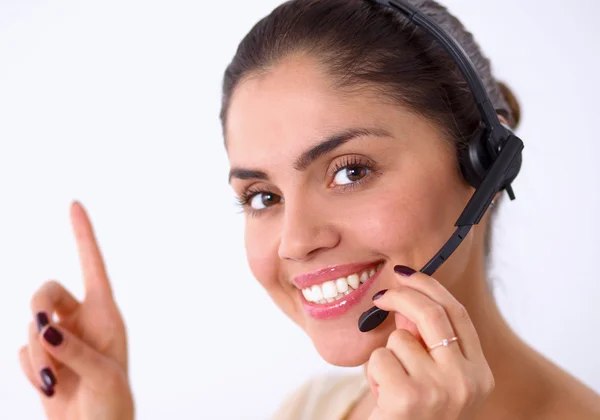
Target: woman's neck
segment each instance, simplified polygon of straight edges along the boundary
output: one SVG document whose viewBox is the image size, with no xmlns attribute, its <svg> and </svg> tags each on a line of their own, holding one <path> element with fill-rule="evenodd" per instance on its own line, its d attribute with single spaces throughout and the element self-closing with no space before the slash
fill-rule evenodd
<svg viewBox="0 0 600 420">
<path fill-rule="evenodd" d="M 496 385 L 494 391 L 486 400 L 481 408 L 478 418 L 489 420 L 511 418 L 515 419 L 526 418 L 535 418 L 534 413 L 539 410 L 549 394 L 549 390 L 542 379 L 544 375 L 543 370 L 549 367 L 545 363 L 541 363 L 542 357 L 524 342 L 511 328 L 501 313 L 492 292 L 489 288 L 485 271 L 481 266 L 467 275 L 470 279 L 461 283 L 462 286 L 450 291 L 466 308 L 477 331 L 484 355 L 494 375 Z"/>
</svg>

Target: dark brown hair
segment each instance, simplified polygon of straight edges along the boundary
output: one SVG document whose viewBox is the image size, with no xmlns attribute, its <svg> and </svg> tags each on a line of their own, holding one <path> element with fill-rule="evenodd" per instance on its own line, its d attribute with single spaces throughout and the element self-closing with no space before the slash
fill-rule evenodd
<svg viewBox="0 0 600 420">
<path fill-rule="evenodd" d="M 457 149 L 463 148 L 478 126 L 480 116 L 469 88 L 460 71 L 442 47 L 421 29 L 396 12 L 367 0 L 290 0 L 275 8 L 270 14 L 259 21 L 242 40 L 224 76 L 220 117 L 224 134 L 226 133 L 227 113 L 234 89 L 245 78 L 267 71 L 283 59 L 293 54 L 309 54 L 325 67 L 337 88 L 350 91 L 369 89 L 379 92 L 381 97 L 402 105 L 416 113 L 433 121 Z M 493 77 L 490 62 L 481 52 L 471 33 L 443 6 L 432 0 L 411 0 L 413 4 L 439 24 L 455 38 L 469 56 L 480 75 L 497 112 L 506 118 L 513 130 L 519 125 L 520 107 L 511 90 Z M 486 255 L 489 250 L 490 231 L 486 236 Z"/>
</svg>

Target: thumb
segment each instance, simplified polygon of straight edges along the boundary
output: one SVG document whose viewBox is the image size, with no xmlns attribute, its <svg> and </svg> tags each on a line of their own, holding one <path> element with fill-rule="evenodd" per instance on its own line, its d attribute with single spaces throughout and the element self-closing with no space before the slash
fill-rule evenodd
<svg viewBox="0 0 600 420">
<path fill-rule="evenodd" d="M 103 260 L 90 220 L 84 208 L 81 203 L 74 201 L 71 205 L 70 212 L 71 222 L 78 250 L 84 281 L 86 297 L 91 296 L 113 300 L 112 291 Z"/>
<path fill-rule="evenodd" d="M 101 391 L 110 384 L 107 378 L 111 378 L 113 374 L 119 374 L 117 367 L 106 357 L 88 345 L 63 327 L 59 327 L 54 324 L 49 324 L 40 332 L 39 339 L 41 344 L 46 352 L 50 354 L 53 358 L 66 366 L 77 375 L 92 388 Z"/>
</svg>

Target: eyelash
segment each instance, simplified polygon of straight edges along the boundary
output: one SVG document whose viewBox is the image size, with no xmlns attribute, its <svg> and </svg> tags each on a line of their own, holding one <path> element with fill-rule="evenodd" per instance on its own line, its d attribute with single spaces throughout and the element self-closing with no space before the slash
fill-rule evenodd
<svg viewBox="0 0 600 420">
<path fill-rule="evenodd" d="M 241 209 L 240 213 L 246 212 L 253 217 L 261 215 L 265 210 L 268 210 L 268 206 L 261 210 L 253 209 L 250 205 L 251 200 L 258 194 L 272 194 L 277 195 L 277 194 L 267 189 L 261 189 L 250 187 L 241 193 L 240 197 L 236 197 L 237 204 Z"/>
<path fill-rule="evenodd" d="M 328 178 L 334 178 L 337 173 L 341 170 L 351 168 L 367 169 L 370 172 L 362 178 L 354 182 L 336 186 L 343 191 L 353 190 L 369 181 L 371 177 L 379 174 L 374 163 L 364 157 L 352 156 L 345 156 L 342 160 L 338 161 L 328 173 Z M 242 212 L 246 211 L 251 216 L 258 216 L 270 207 L 258 210 L 252 208 L 249 204 L 254 197 L 259 194 L 277 194 L 270 190 L 249 187 L 238 197 L 236 197 L 237 205 L 242 208 Z"/>
</svg>

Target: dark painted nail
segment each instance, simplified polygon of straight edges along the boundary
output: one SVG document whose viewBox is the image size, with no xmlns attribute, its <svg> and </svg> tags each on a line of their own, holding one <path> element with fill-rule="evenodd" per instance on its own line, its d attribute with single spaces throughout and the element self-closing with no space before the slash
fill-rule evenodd
<svg viewBox="0 0 600 420">
<path fill-rule="evenodd" d="M 49 322 L 49 321 L 48 317 L 45 312 L 38 312 L 36 315 L 36 319 L 38 331 L 39 333 Z"/>
<path fill-rule="evenodd" d="M 56 379 L 52 371 L 48 368 L 45 368 L 40 371 L 41 377 L 43 382 L 47 388 L 53 388 L 56 384 Z"/>
<path fill-rule="evenodd" d="M 54 346 L 57 346 L 62 342 L 63 338 L 62 334 L 56 329 L 51 326 L 46 329 L 46 330 L 43 335 L 44 339 L 50 344 Z"/>
<path fill-rule="evenodd" d="M 375 300 L 379 298 L 385 294 L 388 289 L 384 289 L 376 293 L 372 298 L 372 300 Z"/>
<path fill-rule="evenodd" d="M 398 274 L 406 277 L 410 276 L 416 272 L 415 270 L 409 267 L 401 265 L 397 265 L 394 267 L 394 271 Z"/>
<path fill-rule="evenodd" d="M 51 387 L 49 388 L 42 386 L 40 386 L 40 390 L 48 397 L 50 397 L 54 395 L 54 388 Z"/>
</svg>

